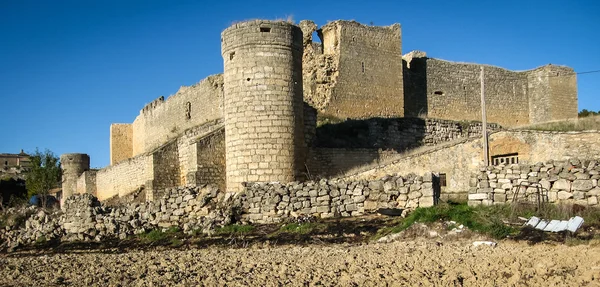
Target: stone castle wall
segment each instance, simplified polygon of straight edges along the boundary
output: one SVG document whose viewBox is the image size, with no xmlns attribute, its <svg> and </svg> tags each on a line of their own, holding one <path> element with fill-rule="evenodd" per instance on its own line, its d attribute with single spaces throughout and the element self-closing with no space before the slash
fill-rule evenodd
<svg viewBox="0 0 600 287">
<path fill-rule="evenodd" d="M 390 208 L 413 209 L 419 207 L 430 207 L 437 203 L 439 192 L 433 174 L 429 172 L 420 177 L 413 174 L 405 176 L 389 176 L 379 179 L 368 181 L 346 181 L 338 179 L 302 182 L 293 182 L 288 184 L 272 183 L 248 183 L 241 196 L 242 210 L 242 218 L 246 219 L 251 222 L 264 223 L 280 222 L 283 218 L 296 217 L 303 215 L 312 215 L 323 218 L 356 216 L 374 212 L 380 208 Z"/>
<path fill-rule="evenodd" d="M 388 27 L 367 26 L 353 21 L 336 21 L 329 23 L 317 31 L 322 39 L 321 47 L 315 48 L 314 44 L 316 39 L 312 39 L 312 32 L 317 30 L 317 26 L 309 21 L 304 21 L 299 24 L 303 29 L 305 50 L 303 63 L 304 69 L 305 100 L 319 110 L 323 115 L 341 118 L 400 117 L 404 115 L 403 87 L 401 43 L 401 32 L 400 25 L 396 24 Z"/>
<path fill-rule="evenodd" d="M 114 196 L 124 196 L 138 189 L 143 186 L 151 187 L 154 174 L 153 155 L 142 154 L 122 161 L 117 164 L 98 170 L 96 174 L 96 197 L 101 200 L 105 200 Z M 63 190 L 65 189 L 63 184 Z"/>
<path fill-rule="evenodd" d="M 146 105 L 132 124 L 114 124 L 111 128 L 111 166 L 96 173 L 96 190 L 101 198 L 130 193 L 143 185 L 154 192 L 159 192 L 167 187 L 208 182 L 223 185 L 219 172 L 225 172 L 227 188 L 233 191 L 241 189 L 241 181 L 290 181 L 300 179 L 314 171 L 318 177 L 345 174 L 360 166 L 382 164 L 400 156 L 399 152 L 423 145 L 432 145 L 459 139 L 479 130 L 465 131 L 463 124 L 426 121 L 422 126 L 416 125 L 409 119 L 393 119 L 404 116 L 424 116 L 460 120 L 479 120 L 481 112 L 479 98 L 479 65 L 451 62 L 427 58 L 423 52 L 412 52 L 402 57 L 401 52 L 401 30 L 398 24 L 385 27 L 366 26 L 352 21 L 336 21 L 319 28 L 311 21 L 303 21 L 297 26 L 284 22 L 255 20 L 235 24 L 222 33 L 224 74 L 211 76 L 190 87 L 183 87 L 174 95 L 167 98 L 161 97 Z M 576 76 L 571 68 L 548 65 L 531 71 L 515 72 L 485 65 L 486 97 L 489 121 L 511 126 L 573 117 L 577 115 Z M 536 156 L 527 139 L 505 137 L 491 144 L 492 156 L 502 156 L 516 149 L 523 159 Z M 340 124 L 341 130 L 357 123 L 367 127 L 351 128 L 355 136 L 325 132 L 323 127 L 316 128 L 318 118 L 361 119 Z M 78 190 L 79 174 L 74 174 L 65 181 L 64 190 L 71 192 L 87 190 L 94 178 L 81 179 L 82 187 Z M 448 172 L 461 166 L 473 166 L 479 162 L 472 152 L 467 159 L 458 159 L 453 156 L 441 156 L 455 162 L 444 163 Z M 438 169 L 429 167 L 438 159 L 432 159 L 424 164 L 412 163 L 407 169 L 421 172 Z M 466 190 L 457 182 L 465 176 L 449 179 L 454 186 L 450 190 Z M 566 146 L 565 154 L 573 151 L 572 146 Z M 315 31 L 322 43 L 312 38 Z"/>
<path fill-rule="evenodd" d="M 577 118 L 577 95 L 576 78 L 573 69 L 567 67 L 548 65 L 530 71 L 516 72 L 493 66 L 467 63 L 460 63 L 428 58 L 421 52 L 411 52 L 405 56 L 405 80 L 406 114 L 411 116 L 424 115 L 428 117 L 456 120 L 481 120 L 481 92 L 480 69 L 484 66 L 484 77 L 487 120 L 508 127 L 525 125 L 556 120 Z"/>
<path fill-rule="evenodd" d="M 122 197 L 138 190 L 143 186 L 146 192 L 147 200 L 156 199 L 161 197 L 166 188 L 192 184 L 205 184 L 209 183 L 223 186 L 223 179 L 216 176 L 205 178 L 206 172 L 198 172 L 208 168 L 213 171 L 218 170 L 224 171 L 224 160 L 216 160 L 224 157 L 224 145 L 219 142 L 223 137 L 223 121 L 219 119 L 187 130 L 181 136 L 168 142 L 155 150 L 127 159 L 98 171 L 93 182 L 93 178 L 83 179 L 85 174 L 80 176 L 79 181 L 86 182 L 88 186 L 94 182 L 97 189 L 96 195 L 101 201 L 117 195 Z M 221 134 L 221 139 L 212 139 L 215 135 L 215 131 Z M 76 187 L 78 190 L 92 187 Z"/>
<path fill-rule="evenodd" d="M 250 181 L 293 181 L 301 171 L 300 167 L 304 161 L 304 131 L 302 91 L 302 32 L 298 27 L 286 22 L 257 20 L 235 24 L 222 32 L 222 53 L 224 61 L 225 106 L 226 179 L 228 191 L 239 191 L 242 187 L 240 183 Z"/>
<path fill-rule="evenodd" d="M 224 129 L 220 129 L 209 135 L 199 140 L 196 145 L 197 149 L 197 170 L 195 174 L 194 185 L 206 184 L 212 184 L 217 186 L 221 190 L 226 190 L 225 181 L 225 131 Z"/>
<path fill-rule="evenodd" d="M 111 124 L 110 129 L 110 165 L 113 165 L 121 161 L 133 156 L 133 124 Z"/>
<path fill-rule="evenodd" d="M 84 171 L 79 177 L 77 181 L 76 192 L 76 194 L 89 194 L 96 195 L 96 176 L 97 170 L 87 170 L 89 171 Z"/>
<path fill-rule="evenodd" d="M 163 97 L 157 99 L 147 105 L 140 111 L 140 115 L 135 119 L 132 125 L 132 154 L 133 156 L 152 151 L 170 140 L 179 137 L 185 131 L 194 127 L 223 117 L 222 107 L 223 101 L 223 80 L 222 75 L 213 75 L 190 87 L 181 87 L 179 91 L 165 100 Z M 119 139 L 114 139 L 115 142 L 119 142 Z"/>
<path fill-rule="evenodd" d="M 469 181 L 473 173 L 478 172 L 483 160 L 483 147 L 481 138 L 472 138 L 446 144 L 439 145 L 430 149 L 404 154 L 390 160 L 367 166 L 345 177 L 350 180 L 354 180 L 379 178 L 386 175 L 401 173 L 412 173 L 421 174 L 430 170 L 434 170 L 446 176 L 446 185 L 441 185 L 441 199 L 467 200 L 467 191 L 470 191 Z M 582 132 L 553 132 L 531 131 L 500 131 L 490 135 L 490 157 L 518 154 L 518 163 L 527 164 L 533 164 L 550 160 L 566 160 L 580 158 L 600 158 L 600 132 L 596 131 Z"/>
<path fill-rule="evenodd" d="M 479 172 L 473 174 L 470 182 L 469 205 L 482 205 L 503 204 L 509 202 L 527 202 L 536 203 L 540 202 L 583 205 L 584 206 L 594 206 L 598 204 L 598 196 L 600 196 L 600 188 L 597 183 L 600 178 L 600 158 L 582 160 L 573 158 L 569 160 L 540 162 L 533 165 L 525 164 L 516 164 L 502 165 L 484 168 Z"/>
<path fill-rule="evenodd" d="M 61 203 L 63 203 L 64 199 L 74 194 L 77 190 L 77 186 L 78 180 L 81 174 L 86 171 L 90 169 L 90 159 L 87 154 L 75 153 L 68 154 L 64 154 L 60 156 L 61 167 L 63 171 L 62 178 L 62 187 L 63 191 L 62 194 Z"/>
</svg>

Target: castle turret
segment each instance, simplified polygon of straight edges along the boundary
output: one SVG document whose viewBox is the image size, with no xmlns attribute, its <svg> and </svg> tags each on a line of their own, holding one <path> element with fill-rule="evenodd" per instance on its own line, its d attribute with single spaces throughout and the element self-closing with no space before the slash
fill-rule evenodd
<svg viewBox="0 0 600 287">
<path fill-rule="evenodd" d="M 89 155 L 85 154 L 77 153 L 72 153 L 68 154 L 64 154 L 60 156 L 61 167 L 63 171 L 62 180 L 62 190 L 61 205 L 63 204 L 65 199 L 70 196 L 76 193 L 77 186 L 77 182 L 79 177 L 84 171 L 89 170 L 90 166 L 90 159 Z"/>
<path fill-rule="evenodd" d="M 269 182 L 274 181 L 287 182 L 296 180 L 301 172 L 304 160 L 302 65 L 303 46 L 302 41 L 302 32 L 299 27 L 283 21 L 254 20 L 235 24 L 222 32 L 222 53 L 224 60 L 224 107 L 226 154 L 226 182 L 228 191 L 236 192 L 241 190 L 243 182 Z"/>
</svg>

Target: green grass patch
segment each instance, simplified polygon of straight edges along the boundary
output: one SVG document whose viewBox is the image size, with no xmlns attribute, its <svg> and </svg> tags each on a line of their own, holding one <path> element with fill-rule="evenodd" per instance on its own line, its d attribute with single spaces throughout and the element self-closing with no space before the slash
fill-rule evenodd
<svg viewBox="0 0 600 287">
<path fill-rule="evenodd" d="M 569 205 L 542 204 L 540 207 L 535 204 L 520 203 L 500 205 L 471 207 L 465 204 L 458 204 L 444 203 L 433 207 L 423 208 L 418 208 L 405 218 L 401 220 L 394 226 L 380 229 L 374 238 L 376 239 L 388 234 L 401 232 L 416 223 L 431 223 L 439 221 L 455 221 L 457 225 L 461 224 L 473 231 L 485 234 L 496 239 L 501 239 L 517 233 L 519 229 L 504 223 L 505 222 L 522 223 L 519 217 L 528 218 L 535 216 L 546 219 L 550 219 L 565 220 L 577 215 L 583 217 L 586 225 L 600 226 L 600 209 L 596 208 L 587 208 Z"/>
<path fill-rule="evenodd" d="M 180 238 L 184 237 L 180 228 L 176 226 L 171 226 L 165 232 L 160 229 L 155 229 L 138 235 L 138 238 L 144 243 L 160 244 L 161 245 L 167 244 L 171 245 L 175 247 L 182 245 Z"/>
<path fill-rule="evenodd" d="M 214 234 L 221 235 L 239 235 L 246 234 L 252 232 L 255 228 L 255 227 L 251 225 L 247 225 L 231 224 L 232 225 L 227 225 L 216 229 Z"/>
<path fill-rule="evenodd" d="M 398 224 L 392 227 L 386 228 L 381 230 L 377 233 L 376 238 L 393 233 L 397 233 L 405 230 L 417 222 L 422 223 L 431 223 L 439 221 L 454 221 L 465 226 L 474 231 L 486 234 L 494 238 L 499 239 L 504 238 L 514 233 L 516 230 L 512 227 L 506 225 L 496 216 L 504 210 L 496 210 L 495 206 L 489 207 L 471 207 L 465 204 L 441 204 L 433 207 L 423 208 L 418 208 L 410 214 Z"/>
<path fill-rule="evenodd" d="M 300 224 L 296 223 L 291 223 L 284 225 L 276 232 L 279 233 L 301 234 L 301 235 L 318 232 L 323 232 L 327 230 L 327 225 L 322 223 L 304 223 Z"/>
</svg>

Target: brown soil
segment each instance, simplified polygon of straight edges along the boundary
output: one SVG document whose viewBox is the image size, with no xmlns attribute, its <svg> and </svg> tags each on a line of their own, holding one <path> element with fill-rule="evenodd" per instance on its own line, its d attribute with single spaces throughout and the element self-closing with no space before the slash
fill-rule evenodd
<svg viewBox="0 0 600 287">
<path fill-rule="evenodd" d="M 486 246 L 473 247 L 471 240 L 460 239 L 452 242 L 418 239 L 391 243 L 310 245 L 253 246 L 249 248 L 215 248 L 178 250 L 170 249 L 139 250 L 116 254 L 91 252 L 46 255 L 22 254 L 15 256 L 0 255 L 0 285 L 29 286 L 39 285 L 44 286 L 88 286 L 92 285 L 117 286 L 281 286 L 411 286 L 418 285 L 433 286 L 598 286 L 600 278 L 600 247 L 587 245 L 568 246 L 561 244 L 541 244 L 531 245 L 524 242 L 502 241 L 494 248 Z"/>
</svg>

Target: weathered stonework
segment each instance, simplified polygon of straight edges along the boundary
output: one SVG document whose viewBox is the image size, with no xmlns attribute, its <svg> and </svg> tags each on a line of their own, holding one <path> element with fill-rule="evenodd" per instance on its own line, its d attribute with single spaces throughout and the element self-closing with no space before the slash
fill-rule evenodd
<svg viewBox="0 0 600 287">
<path fill-rule="evenodd" d="M 110 165 L 113 165 L 121 161 L 133 157 L 133 126 L 130 124 L 111 124 L 110 129 Z"/>
<path fill-rule="evenodd" d="M 62 177 L 62 189 L 63 189 L 62 193 L 61 204 L 64 203 L 64 199 L 76 193 L 77 191 L 77 185 L 78 179 L 85 171 L 89 170 L 90 166 L 90 159 L 87 154 L 73 153 L 68 154 L 64 154 L 60 156 L 60 161 L 63 172 Z"/>
<path fill-rule="evenodd" d="M 479 70 L 481 65 L 450 62 L 426 57 L 426 53 L 415 51 L 402 56 L 400 24 L 383 27 L 363 25 L 353 21 L 334 21 L 320 28 L 312 21 L 302 21 L 298 26 L 282 21 L 253 20 L 234 24 L 221 34 L 224 73 L 211 76 L 190 87 L 183 87 L 175 94 L 167 98 L 161 96 L 145 106 L 131 124 L 112 124 L 110 137 L 111 165 L 95 172 L 82 173 L 90 167 L 74 166 L 65 160 L 65 196 L 76 193 L 95 193 L 100 200 L 144 190 L 147 200 L 157 200 L 168 188 L 182 185 L 215 184 L 224 190 L 241 192 L 244 182 L 289 182 L 311 177 L 368 176 L 384 171 L 424 173 L 433 170 L 448 174 L 447 186 L 442 188 L 442 194 L 467 193 L 469 175 L 482 161 L 481 140 L 467 139 L 480 133 L 481 124 L 462 122 L 480 119 Z M 485 65 L 486 96 L 489 122 L 512 126 L 577 117 L 576 75 L 571 68 L 548 65 L 530 71 L 516 72 Z M 562 134 L 512 133 L 491 135 L 490 148 L 491 157 L 511 156 L 526 161 L 556 159 L 597 153 L 596 134 L 578 134 L 579 143 Z M 433 149 L 410 151 L 416 148 L 436 145 Z M 343 123 L 318 126 L 329 121 Z M 500 129 L 498 125 L 490 124 L 490 130 Z M 320 41 L 312 38 L 315 31 Z M 401 118 L 406 116 L 427 118 Z"/>
<path fill-rule="evenodd" d="M 374 213 L 380 208 L 390 208 L 413 209 L 419 207 L 430 207 L 437 203 L 439 198 L 439 186 L 437 177 L 429 172 L 421 176 L 410 174 L 406 176 L 386 176 L 382 178 L 369 181 L 347 181 L 338 179 L 302 182 L 304 183 L 294 182 L 286 184 L 274 183 L 248 183 L 241 195 L 241 206 L 242 218 L 255 223 L 266 223 L 279 222 L 285 218 L 307 215 L 317 216 L 322 218 L 358 216 L 368 213 Z"/>
<path fill-rule="evenodd" d="M 547 65 L 528 71 L 518 72 L 506 70 L 498 67 L 468 63 L 459 63 L 429 58 L 422 52 L 412 52 L 404 56 L 406 115 L 414 116 L 423 115 L 429 117 L 456 120 L 481 120 L 480 69 L 484 66 L 485 96 L 486 100 L 487 120 L 507 127 L 527 125 L 550 121 L 577 118 L 577 98 L 576 75 L 573 69 L 563 66 Z"/>
<path fill-rule="evenodd" d="M 387 174 L 408 173 L 414 173 L 418 174 L 433 170 L 446 175 L 446 186 L 441 186 L 441 199 L 466 200 L 468 192 L 472 190 L 469 185 L 471 174 L 478 172 L 483 160 L 483 146 L 481 138 L 469 138 L 436 146 L 432 148 L 410 152 L 389 157 L 374 164 L 364 166 L 343 177 L 349 180 L 370 179 L 379 178 Z M 518 154 L 519 163 L 526 164 L 533 164 L 550 160 L 567 160 L 581 158 L 596 158 L 600 156 L 600 131 L 574 132 L 513 131 L 500 131 L 490 135 L 490 157 L 505 154 L 507 151 Z M 512 142 L 510 146 L 501 147 L 495 143 L 504 143 L 508 141 Z"/>
<path fill-rule="evenodd" d="M 600 193 L 598 182 L 600 178 L 600 167 L 598 159 L 579 159 L 573 158 L 569 160 L 559 161 L 540 162 L 533 165 L 525 164 L 514 164 L 494 166 L 483 168 L 479 172 L 472 175 L 471 186 L 471 191 L 468 196 L 470 205 L 481 205 L 502 204 L 512 202 L 551 203 L 574 204 L 586 206 L 597 206 Z"/>
<path fill-rule="evenodd" d="M 226 145 L 226 179 L 228 191 L 236 192 L 241 190 L 243 181 L 278 181 L 287 182 L 295 180 L 303 162 L 304 131 L 302 89 L 302 31 L 296 26 L 286 22 L 257 20 L 235 24 L 222 33 L 222 53 L 225 65 L 225 75 L 224 79 L 225 91 L 224 98 Z"/>
</svg>

